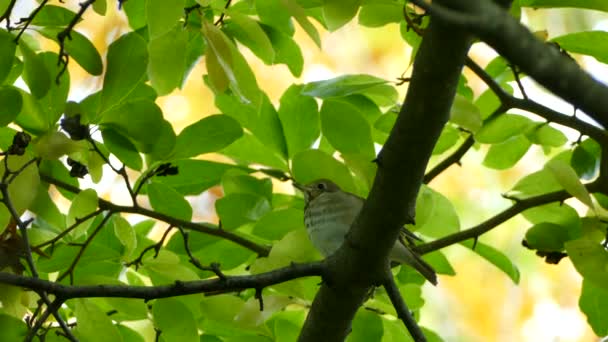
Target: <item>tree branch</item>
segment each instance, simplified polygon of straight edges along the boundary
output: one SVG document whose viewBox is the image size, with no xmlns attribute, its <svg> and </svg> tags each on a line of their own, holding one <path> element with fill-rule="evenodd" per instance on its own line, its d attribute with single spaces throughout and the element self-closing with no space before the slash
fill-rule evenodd
<svg viewBox="0 0 608 342">
<path fill-rule="evenodd" d="M 528 209 L 550 203 L 555 202 L 560 202 L 572 197 L 566 190 L 561 190 L 523 199 L 517 199 L 513 205 L 485 221 L 473 227 L 415 247 L 414 250 L 420 254 L 425 254 L 472 238 L 476 238 L 489 231 L 513 217 Z M 591 193 L 599 191 L 602 188 L 600 182 L 594 182 L 586 185 L 587 190 Z"/>
<path fill-rule="evenodd" d="M 260 256 L 264 257 L 269 255 L 270 247 L 256 243 L 236 234 L 232 232 L 221 229 L 207 223 L 198 223 L 179 219 L 155 211 L 140 207 L 130 206 L 121 206 L 100 198 L 99 197 L 98 201 L 100 209 L 116 212 L 137 214 L 165 222 L 174 226 L 179 226 L 210 235 L 226 239 L 231 241 L 255 252 Z M 80 188 L 70 185 L 52 177 L 41 173 L 40 176 L 42 180 L 48 183 L 71 192 L 76 193 L 82 192 Z"/>
<path fill-rule="evenodd" d="M 409 331 L 415 342 L 425 342 L 427 341 L 420 327 L 413 317 L 402 296 L 389 269 L 387 272 L 385 283 L 383 284 L 391 301 L 391 302 L 396 310 L 398 316 L 403 322 L 408 331 Z"/>
<path fill-rule="evenodd" d="M 429 3 L 423 0 L 411 0 L 412 2 L 428 11 L 431 15 L 447 24 L 467 30 L 475 34 L 513 64 L 546 88 L 569 103 L 582 110 L 604 127 L 608 127 L 608 88 L 585 72 L 576 62 L 566 57 L 555 48 L 551 48 L 537 38 L 528 29 L 491 1 L 475 0 L 460 1 L 454 4 L 458 9 L 449 8 L 437 2 Z"/>
<path fill-rule="evenodd" d="M 390 250 L 394 244 L 404 223 L 413 221 L 416 197 L 422 182 L 425 169 L 435 144 L 448 118 L 465 57 L 471 41 L 467 34 L 446 26 L 432 19 L 423 39 L 416 57 L 408 93 L 392 131 L 377 159 L 378 171 L 370 194 L 341 247 L 326 260 L 329 266 L 328 275 L 316 296 L 299 337 L 299 341 L 343 341 L 350 330 L 352 320 L 372 285 L 383 285 L 385 268 Z M 443 4 L 448 0 L 435 0 Z"/>
<path fill-rule="evenodd" d="M 192 281 L 177 281 L 170 285 L 152 286 L 100 285 L 80 286 L 66 285 L 46 280 L 18 275 L 4 272 L 0 272 L 0 283 L 23 287 L 36 291 L 45 291 L 65 300 L 77 298 L 102 297 L 109 298 L 117 297 L 124 298 L 136 298 L 148 300 L 201 293 L 212 293 L 220 291 L 227 292 L 234 292 L 250 288 L 262 288 L 299 278 L 325 275 L 325 262 L 315 262 L 303 264 L 292 264 L 286 267 L 263 273 L 244 276 L 227 276 L 223 279 L 217 278 Z"/>
</svg>

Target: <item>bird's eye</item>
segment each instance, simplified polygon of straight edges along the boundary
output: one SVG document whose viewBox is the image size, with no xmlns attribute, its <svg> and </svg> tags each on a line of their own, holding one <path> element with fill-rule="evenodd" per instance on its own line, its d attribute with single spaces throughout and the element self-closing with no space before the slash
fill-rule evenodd
<svg viewBox="0 0 608 342">
<path fill-rule="evenodd" d="M 325 184 L 323 183 L 318 183 L 317 186 L 318 189 L 321 190 L 325 190 L 326 188 Z"/>
</svg>

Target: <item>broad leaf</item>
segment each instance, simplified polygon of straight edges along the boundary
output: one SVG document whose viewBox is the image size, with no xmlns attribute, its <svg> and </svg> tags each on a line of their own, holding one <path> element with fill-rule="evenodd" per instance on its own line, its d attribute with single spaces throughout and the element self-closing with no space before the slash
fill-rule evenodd
<svg viewBox="0 0 608 342">
<path fill-rule="evenodd" d="M 148 44 L 149 63 L 147 72 L 152 85 L 159 95 L 165 95 L 169 93 L 174 89 L 181 86 L 182 81 L 186 66 L 186 51 L 188 33 L 180 25 L 176 25 L 173 29 L 161 35 L 155 36 Z M 166 3 L 165 0 L 160 2 Z"/>
<path fill-rule="evenodd" d="M 48 91 L 51 84 L 51 77 L 50 72 L 46 67 L 44 62 L 40 54 L 36 54 L 28 45 L 24 40 L 21 40 L 19 46 L 23 56 L 24 68 L 22 76 L 33 96 L 37 98 L 41 98 L 45 96 Z"/>
<path fill-rule="evenodd" d="M 287 146 L 288 154 L 291 158 L 298 153 L 311 147 L 320 134 L 320 126 L 319 115 L 317 105 L 314 99 L 310 97 L 301 95 L 301 86 L 292 85 L 282 96 L 278 113 L 283 129 Z"/>
<path fill-rule="evenodd" d="M 0 84 L 2 84 L 9 74 L 13 66 L 13 62 L 15 59 L 15 53 L 17 45 L 13 40 L 13 36 L 4 30 L 0 30 Z"/>
<path fill-rule="evenodd" d="M 146 15 L 148 26 L 149 35 L 151 40 L 163 35 L 173 29 L 178 24 L 178 20 L 183 16 L 186 2 L 185 0 L 174 0 L 170 1 L 160 0 L 146 0 Z"/>
<path fill-rule="evenodd" d="M 192 208 L 182 195 L 172 188 L 162 183 L 153 182 L 147 185 L 147 191 L 150 201 L 151 206 L 158 212 L 162 213 L 169 216 L 188 221 L 192 219 Z"/>
<path fill-rule="evenodd" d="M 134 91 L 146 73 L 148 61 L 148 54 L 145 40 L 137 34 L 133 32 L 122 36 L 111 44 L 108 50 L 107 61 L 107 69 L 105 74 L 98 112 L 98 114 L 120 104 Z"/>
<path fill-rule="evenodd" d="M 187 127 L 178 135 L 175 147 L 173 158 L 177 159 L 193 157 L 201 154 L 218 151 L 228 146 L 243 135 L 243 130 L 237 121 L 229 116 L 225 115 L 213 115 L 202 119 L 195 123 Z"/>
<path fill-rule="evenodd" d="M 473 250 L 473 241 L 467 240 L 461 244 L 469 248 L 474 252 L 482 257 L 488 261 L 509 276 L 515 284 L 519 284 L 520 274 L 519 270 L 515 264 L 504 254 L 498 250 L 486 244 L 477 241 Z"/>
</svg>

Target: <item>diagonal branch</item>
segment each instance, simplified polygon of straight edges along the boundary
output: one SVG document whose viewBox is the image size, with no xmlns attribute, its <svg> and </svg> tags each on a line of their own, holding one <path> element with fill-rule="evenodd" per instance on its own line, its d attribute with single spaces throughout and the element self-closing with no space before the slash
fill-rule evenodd
<svg viewBox="0 0 608 342">
<path fill-rule="evenodd" d="M 180 219 L 151 210 L 137 206 L 121 206 L 100 198 L 98 198 L 99 207 L 104 210 L 108 210 L 114 212 L 137 214 L 165 222 L 174 226 L 179 226 L 210 235 L 226 239 L 253 251 L 263 257 L 269 255 L 270 247 L 256 243 L 232 232 L 218 228 L 211 224 L 205 223 L 198 223 Z M 41 173 L 40 176 L 43 181 L 74 193 L 78 193 L 82 191 L 80 188 L 70 185 L 52 177 Z"/>
<path fill-rule="evenodd" d="M 460 1 L 452 5 L 455 8 L 449 8 L 436 1 L 432 3 L 422 0 L 410 0 L 415 4 L 426 10 L 434 17 L 453 27 L 459 27 L 475 34 L 482 40 L 493 48 L 521 71 L 527 74 L 543 86 L 566 101 L 579 108 L 604 127 L 608 127 L 608 87 L 593 78 L 587 73 L 574 61 L 561 54 L 557 48 L 549 46 L 537 38 L 530 30 L 510 16 L 508 12 L 498 6 L 491 1 L 477 0 Z"/>
<path fill-rule="evenodd" d="M 476 226 L 415 247 L 415 251 L 422 255 L 469 239 L 476 238 L 489 231 L 517 215 L 530 208 L 554 202 L 560 202 L 572 197 L 566 190 L 562 190 L 522 199 L 518 199 L 513 205 L 508 208 Z M 586 185 L 587 190 L 591 193 L 599 191 L 602 186 L 600 182 L 595 182 Z"/>
<path fill-rule="evenodd" d="M 395 281 L 390 269 L 387 272 L 386 279 L 383 285 L 386 290 L 391 302 L 396 310 L 398 316 L 403 322 L 408 331 L 409 331 L 415 342 L 426 342 L 426 338 L 417 322 L 415 320 L 407 306 L 395 282 Z"/>
</svg>

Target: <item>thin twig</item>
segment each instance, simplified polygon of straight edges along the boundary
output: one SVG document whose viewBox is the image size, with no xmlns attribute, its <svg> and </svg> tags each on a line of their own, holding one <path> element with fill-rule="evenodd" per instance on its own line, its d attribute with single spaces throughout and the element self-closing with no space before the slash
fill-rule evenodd
<svg viewBox="0 0 608 342">
<path fill-rule="evenodd" d="M 414 249 L 418 254 L 425 254 L 469 239 L 476 238 L 485 233 L 495 228 L 506 221 L 524 211 L 530 208 L 535 207 L 554 202 L 561 202 L 573 196 L 564 190 L 557 191 L 518 200 L 510 207 L 474 227 L 449 235 L 431 242 L 416 246 Z M 591 193 L 599 191 L 601 187 L 600 182 L 594 182 L 586 185 L 587 190 Z"/>
<path fill-rule="evenodd" d="M 385 288 L 393 306 L 396 311 L 398 316 L 403 322 L 405 326 L 410 333 L 415 342 L 426 342 L 427 340 L 418 324 L 415 320 L 412 314 L 408 308 L 397 286 L 389 267 L 386 272 L 385 280 L 383 285 Z"/>
<path fill-rule="evenodd" d="M 57 279 L 59 281 L 63 280 L 66 276 L 70 275 L 70 284 L 73 284 L 73 275 L 75 268 L 77 264 L 80 260 L 84 252 L 91 242 L 99 232 L 104 226 L 114 213 L 110 211 L 102 220 L 89 236 L 87 238 L 84 243 L 80 248 L 76 256 L 66 271 L 60 275 Z"/>
<path fill-rule="evenodd" d="M 230 231 L 218 228 L 210 224 L 193 222 L 180 219 L 161 213 L 141 207 L 127 206 L 121 206 L 100 198 L 98 200 L 100 209 L 108 210 L 117 213 L 119 212 L 137 214 L 168 223 L 175 226 L 179 226 L 210 235 L 226 239 L 231 241 L 255 252 L 260 256 L 268 256 L 270 247 L 256 243 L 245 238 Z M 45 174 L 40 174 L 41 179 L 50 184 L 74 193 L 78 193 L 82 191 L 81 189 L 61 181 Z"/>
<path fill-rule="evenodd" d="M 15 42 L 19 42 L 19 40 L 21 36 L 31 23 L 35 17 L 39 12 L 46 4 L 49 0 L 43 0 L 38 7 L 33 10 L 28 17 L 23 18 L 16 24 L 23 24 L 23 25 L 14 40 Z"/>
</svg>

